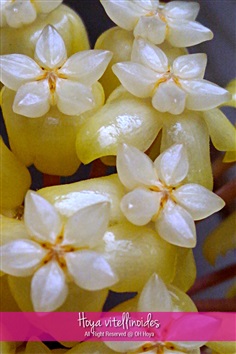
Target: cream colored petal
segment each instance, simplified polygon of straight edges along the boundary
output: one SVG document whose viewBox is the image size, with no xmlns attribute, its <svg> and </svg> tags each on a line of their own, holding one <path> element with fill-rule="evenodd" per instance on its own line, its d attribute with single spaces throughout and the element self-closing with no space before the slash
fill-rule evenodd
<svg viewBox="0 0 236 354">
<path fill-rule="evenodd" d="M 165 73 L 168 69 L 168 59 L 164 52 L 156 46 L 149 42 L 141 38 L 139 38 L 134 40 L 131 56 L 131 60 L 135 62 L 137 62 L 149 68 L 155 72 L 161 73 Z"/>
<path fill-rule="evenodd" d="M 31 118 L 37 118 L 42 116 L 48 112 L 50 108 L 50 93 L 48 84 L 48 80 L 40 80 L 42 81 L 37 81 L 26 83 L 19 88 L 16 94 L 13 105 L 13 111 L 18 114 Z"/>
<path fill-rule="evenodd" d="M 195 247 L 196 243 L 196 232 L 194 222 L 190 214 L 184 209 L 170 200 L 168 200 L 164 207 L 161 211 L 159 215 L 155 225 L 157 230 L 161 237 L 172 244 L 183 247 L 191 248 Z"/>
<path fill-rule="evenodd" d="M 190 2 L 184 1 L 172 1 L 167 4 L 164 7 L 162 11 L 165 15 L 174 19 L 178 19 L 195 20 L 198 14 L 200 7 L 198 3 L 197 2 L 189 1 Z"/>
<path fill-rule="evenodd" d="M 134 30 L 134 35 L 136 38 L 139 37 L 145 38 L 147 40 L 157 45 L 163 43 L 165 39 L 166 35 L 166 23 L 160 19 L 159 15 L 156 15 L 152 16 L 142 16 L 139 20 Z"/>
<path fill-rule="evenodd" d="M 14 28 L 18 28 L 24 25 L 32 23 L 36 18 L 37 16 L 36 10 L 30 0 L 25 0 L 23 1 L 13 1 L 8 4 L 5 9 L 5 12 L 6 20 L 9 26 Z"/>
<path fill-rule="evenodd" d="M 46 251 L 38 244 L 30 240 L 19 239 L 6 244 L 0 247 L 1 258 L 0 269 L 4 272 L 11 275 L 18 276 L 28 276 L 32 274 L 36 268 L 40 263 L 46 254 Z"/>
<path fill-rule="evenodd" d="M 223 103 L 229 100 L 231 96 L 228 91 L 215 84 L 203 79 L 198 79 L 200 80 L 194 79 L 196 80 L 179 80 L 182 87 L 188 95 L 186 99 L 186 108 L 193 110 L 201 111 L 208 110 L 214 108 Z"/>
<path fill-rule="evenodd" d="M 155 86 L 155 84 L 158 80 L 160 76 L 159 74 L 141 64 L 132 62 L 125 62 L 121 63 L 118 63 L 112 66 L 113 71 L 120 81 L 123 86 L 131 93 L 135 96 L 145 98 L 151 96 L 153 90 Z"/>
<path fill-rule="evenodd" d="M 171 297 L 167 288 L 165 284 L 161 278 L 157 274 L 153 274 L 148 281 L 144 287 L 140 295 L 138 303 L 138 311 L 143 312 L 147 312 L 151 311 L 156 312 L 171 312 L 173 309 Z"/>
<path fill-rule="evenodd" d="M 119 280 L 109 264 L 102 255 L 96 252 L 92 251 L 83 250 L 81 251 L 67 253 L 65 257 L 69 273 L 70 273 L 73 278 L 75 283 L 82 288 L 88 290 L 100 290 L 112 286 Z"/>
<path fill-rule="evenodd" d="M 64 239 L 63 244 L 70 244 L 74 246 L 81 247 L 93 247 L 100 243 L 107 229 L 110 215 L 110 203 L 106 202 L 102 202 L 95 204 L 91 205 L 79 210 L 75 214 L 70 217 L 65 226 L 64 233 Z"/>
<path fill-rule="evenodd" d="M 156 89 L 152 99 L 152 103 L 154 108 L 161 112 L 168 112 L 176 115 L 182 113 L 184 110 L 186 103 L 186 98 L 187 96 L 185 92 L 175 84 L 172 80 L 169 80 L 165 82 L 160 84 L 157 89 Z"/>
<path fill-rule="evenodd" d="M 35 312 L 46 312 L 53 311 L 63 304 L 67 296 L 68 290 L 66 282 L 64 273 L 56 261 L 51 261 L 45 265 L 38 270 L 35 274 L 32 279 L 31 286 L 31 297 L 33 304 Z"/>
<path fill-rule="evenodd" d="M 135 341 L 110 341 L 112 342 L 106 341 L 105 344 L 106 345 L 111 349 L 114 350 L 114 354 L 118 352 L 119 353 L 134 353 L 137 351 L 134 349 L 137 349 L 141 347 L 142 345 L 146 343 L 147 342 Z"/>
<path fill-rule="evenodd" d="M 148 11 L 144 9 L 136 4 L 132 1 L 102 0 L 101 0 L 101 4 L 102 4 L 106 12 L 113 22 L 115 23 L 122 28 L 126 29 L 126 30 L 130 31 L 134 29 L 136 23 L 141 15 L 145 15 Z"/>
<path fill-rule="evenodd" d="M 225 203 L 222 199 L 212 192 L 202 186 L 195 184 L 187 184 L 180 187 L 173 191 L 173 195 L 178 204 L 188 211 L 194 220 L 199 220 L 207 217 L 220 210 L 224 207 Z"/>
<path fill-rule="evenodd" d="M 213 39 L 213 33 L 209 29 L 197 22 L 193 21 L 172 19 L 168 18 L 169 33 L 168 34 L 168 40 L 173 46 L 180 47 L 187 47 L 195 45 L 205 41 Z"/>
<path fill-rule="evenodd" d="M 48 24 L 43 30 L 36 44 L 34 56 L 36 61 L 44 68 L 51 69 L 58 68 L 63 65 L 67 57 L 66 47 L 63 39 L 54 27 Z"/>
<path fill-rule="evenodd" d="M 37 240 L 41 242 L 55 242 L 57 236 L 59 236 L 62 229 L 62 222 L 60 217 L 56 210 L 50 203 L 35 192 L 29 191 L 26 195 L 25 202 L 25 206 L 24 219 L 26 227 L 30 235 Z"/>
<path fill-rule="evenodd" d="M 132 0 L 134 4 L 136 4 L 140 7 L 141 7 L 146 10 L 150 12 L 151 11 L 156 11 L 158 8 L 159 4 L 159 0 Z"/>
<path fill-rule="evenodd" d="M 108 51 L 102 50 L 88 50 L 86 51 L 82 51 L 75 54 L 70 57 L 58 72 L 59 74 L 63 74 L 68 78 L 73 80 L 77 80 L 87 86 L 90 86 L 98 80 L 103 74 L 106 68 L 112 57 L 112 53 Z"/>
<path fill-rule="evenodd" d="M 154 184 L 157 178 L 153 167 L 153 163 L 151 159 L 147 155 L 140 151 L 135 147 L 123 144 L 118 147 L 117 162 L 117 167 L 118 175 L 122 183 L 129 189 L 133 189 L 141 185 L 148 185 L 150 186 Z"/>
<path fill-rule="evenodd" d="M 93 95 L 92 88 L 78 82 L 75 82 L 70 80 L 58 79 L 57 82 L 56 91 L 57 105 L 59 110 L 63 113 L 67 115 L 79 115 L 95 107 L 95 100 Z"/>
<path fill-rule="evenodd" d="M 58 7 L 62 2 L 63 0 L 44 1 L 36 1 L 38 0 L 34 1 L 34 4 L 38 12 L 44 13 L 48 13 L 52 11 Z"/>
<path fill-rule="evenodd" d="M 7 87 L 13 90 L 17 90 L 21 85 L 29 81 L 35 80 L 39 76 L 42 74 L 42 70 L 34 60 L 29 57 L 25 55 L 19 54 L 11 54 L 7 55 L 0 56 L 0 68 L 1 82 Z"/>
<path fill-rule="evenodd" d="M 103 342 L 91 342 L 87 341 L 87 342 L 80 343 L 75 346 L 68 351 L 67 354 L 89 353 L 90 354 L 114 354 L 114 352 L 113 350 L 108 348 Z"/>
<path fill-rule="evenodd" d="M 207 63 L 207 55 L 204 53 L 200 53 L 196 54 L 191 54 L 178 57 L 173 63 L 173 74 L 185 80 L 186 79 L 203 78 L 204 76 L 205 71 Z"/>
<path fill-rule="evenodd" d="M 150 222 L 153 215 L 157 213 L 159 209 L 162 196 L 162 193 L 153 192 L 147 189 L 143 188 L 137 188 L 127 194 L 122 198 L 120 206 L 123 213 L 130 222 L 136 225 L 145 225 Z"/>
<path fill-rule="evenodd" d="M 25 351 L 24 354 L 30 354 L 34 353 L 41 354 L 49 354 L 53 353 L 51 351 L 44 343 L 36 341 L 28 341 L 26 345 Z M 34 338 L 30 338 L 30 340 L 33 340 Z M 34 339 L 36 340 L 40 340 L 37 338 Z M 18 352 L 15 353 L 18 354 Z M 21 352 L 19 353 L 21 354 Z"/>
<path fill-rule="evenodd" d="M 157 158 L 154 162 L 154 165 L 157 171 L 159 177 L 166 185 L 170 186 L 174 186 L 179 184 L 186 176 L 188 172 L 189 166 L 187 152 L 183 144 L 174 144 L 160 155 Z"/>
</svg>

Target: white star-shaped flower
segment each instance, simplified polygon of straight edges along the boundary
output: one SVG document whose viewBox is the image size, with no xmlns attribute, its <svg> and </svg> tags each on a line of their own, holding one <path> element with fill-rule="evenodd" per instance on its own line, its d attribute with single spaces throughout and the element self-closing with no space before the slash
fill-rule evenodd
<svg viewBox="0 0 236 354">
<path fill-rule="evenodd" d="M 184 180 L 187 175 L 189 167 L 187 153 L 182 144 L 176 144 L 171 147 L 158 156 L 154 162 L 146 155 L 135 148 L 124 144 L 118 148 L 117 161 L 117 167 L 118 175 L 122 183 L 129 191 L 121 200 L 121 209 L 128 220 L 135 225 L 145 225 L 152 221 L 157 231 L 163 239 L 173 244 L 184 247 L 194 247 L 196 243 L 196 233 L 194 220 L 199 220 L 204 218 L 223 208 L 225 203 L 222 199 L 204 187 L 194 183 L 184 184 Z"/>
<path fill-rule="evenodd" d="M 49 0 L 51 1 L 45 0 L 0 0 L 0 27 L 3 27 L 7 25 L 14 28 L 18 28 L 24 25 L 30 24 L 30 23 L 34 22 L 37 16 L 37 13 L 48 13 L 52 11 L 59 6 L 62 2 L 62 0 Z"/>
<path fill-rule="evenodd" d="M 110 203 L 106 202 L 97 203 L 81 209 L 74 214 L 66 221 L 51 204 L 35 192 L 29 191 L 26 196 L 25 201 L 25 211 L 24 218 L 25 226 L 27 231 L 24 236 L 5 244 L 0 247 L 1 261 L 0 270 L 10 275 L 24 277 L 33 275 L 31 286 L 31 295 L 32 301 L 35 311 L 52 311 L 62 305 L 66 298 L 68 291 L 67 282 L 72 280 L 81 288 L 92 291 L 102 289 L 110 286 L 114 284 L 119 280 L 104 257 L 98 250 L 103 241 L 103 237 L 108 225 Z"/>
<path fill-rule="evenodd" d="M 158 0 L 100 0 L 104 8 L 108 15 L 117 25 L 126 30 L 134 32 L 134 36 L 144 38 L 155 44 L 161 44 L 165 39 L 169 41 L 172 46 L 179 47 L 185 47 L 192 46 L 213 38 L 213 33 L 206 27 L 195 21 L 199 11 L 199 4 L 195 2 L 177 1 L 173 1 L 166 4 L 160 4 Z"/>
<path fill-rule="evenodd" d="M 51 105 L 56 105 L 61 112 L 68 115 L 79 115 L 86 111 L 95 107 L 95 99 L 93 91 L 93 86 L 103 74 L 110 60 L 112 55 L 109 51 L 99 50 L 87 50 L 79 52 L 73 55 L 68 59 L 65 44 L 61 36 L 52 26 L 48 25 L 42 32 L 36 44 L 35 52 L 34 56 L 35 60 L 25 55 L 17 54 L 4 55 L 0 57 L 0 62 L 1 80 L 4 85 L 12 90 L 17 91 L 14 102 L 13 107 L 14 112 L 25 116 L 34 118 L 42 116 L 49 110 Z"/>
<path fill-rule="evenodd" d="M 215 84 L 203 79 L 205 71 L 207 60 L 206 54 L 193 54 L 181 56 L 174 60 L 172 66 L 169 66 L 167 57 L 163 51 L 154 45 L 147 41 L 140 38 L 134 41 L 130 62 L 123 62 L 115 64 L 112 68 L 115 74 L 126 89 L 134 95 L 142 98 L 151 97 L 154 108 L 161 112 L 169 112 L 173 114 L 179 114 L 183 112 L 185 107 L 190 110 L 201 111 L 208 110 L 217 106 L 229 100 L 231 96 L 228 91 Z"/>
</svg>

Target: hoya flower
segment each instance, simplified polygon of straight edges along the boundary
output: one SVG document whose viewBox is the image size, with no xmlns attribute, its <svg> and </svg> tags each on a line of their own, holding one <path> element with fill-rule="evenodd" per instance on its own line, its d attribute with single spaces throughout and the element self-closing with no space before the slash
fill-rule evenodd
<svg viewBox="0 0 236 354">
<path fill-rule="evenodd" d="M 7 25 L 14 28 L 18 28 L 24 25 L 30 24 L 30 23 L 34 22 L 37 16 L 37 13 L 44 13 L 46 14 L 52 11 L 59 6 L 62 2 L 62 0 L 49 0 L 51 1 L 43 0 L 0 0 L 0 28 Z"/>
<path fill-rule="evenodd" d="M 201 185 L 190 183 L 184 184 L 184 180 L 187 175 L 189 167 L 187 153 L 182 144 L 175 144 L 158 156 L 154 162 L 146 155 L 133 147 L 124 144 L 118 149 L 117 160 L 117 167 L 118 175 L 122 183 L 130 191 L 121 199 L 121 209 L 128 220 L 135 225 L 144 225 L 152 221 L 156 230 L 163 239 L 173 244 L 184 247 L 194 247 L 196 244 L 196 233 L 194 220 L 199 220 L 204 218 L 223 208 L 225 203 L 222 199 Z"/>
<path fill-rule="evenodd" d="M 56 105 L 61 112 L 68 115 L 79 115 L 86 111 L 91 109 L 96 106 L 93 86 L 104 72 L 112 56 L 111 52 L 100 50 L 87 50 L 76 53 L 67 60 L 67 53 L 64 41 L 58 32 L 52 26 L 48 25 L 42 32 L 36 44 L 35 52 L 34 56 L 35 60 L 27 56 L 20 54 L 16 54 L 4 55 L 0 57 L 1 80 L 5 86 L 17 92 L 14 100 L 13 107 L 14 112 L 24 116 L 34 118 L 42 116 L 49 111 L 50 107 Z"/>
<path fill-rule="evenodd" d="M 199 11 L 199 4 L 195 2 L 177 1 L 172 1 L 165 5 L 159 3 L 159 0 L 100 0 L 109 17 L 119 26 L 128 31 L 133 31 L 135 37 L 141 37 L 147 39 L 153 43 L 158 44 L 162 43 L 165 39 L 169 41 L 171 45 L 178 47 L 186 47 L 198 44 L 202 42 L 213 38 L 213 33 L 207 28 L 195 21 Z"/>
<path fill-rule="evenodd" d="M 130 62 L 117 63 L 113 67 L 114 72 L 126 89 L 134 95 L 143 98 L 151 97 L 154 108 L 161 112 L 169 112 L 176 115 L 182 113 L 185 107 L 190 110 L 201 111 L 209 110 L 230 99 L 230 95 L 228 91 L 215 84 L 203 79 L 207 62 L 206 54 L 193 54 L 181 56 L 174 60 L 173 64 L 169 67 L 167 55 L 159 48 L 147 41 L 140 38 L 134 41 Z"/>
<path fill-rule="evenodd" d="M 0 247 L 1 259 L 1 264 L 0 269 L 6 273 L 18 277 L 27 277 L 33 275 L 31 283 L 31 298 L 35 311 L 53 311 L 64 303 L 68 293 L 68 287 L 67 283 L 72 280 L 77 285 L 81 288 L 91 291 L 98 290 L 108 287 L 116 283 L 118 279 L 103 255 L 97 250 L 102 244 L 104 234 L 108 225 L 110 204 L 106 202 L 94 204 L 81 209 L 75 213 L 66 221 L 51 204 L 35 192 L 29 191 L 26 196 L 25 201 L 25 212 L 24 217 L 25 229 L 16 227 L 15 233 L 20 236 L 11 242 L 7 242 Z"/>
</svg>

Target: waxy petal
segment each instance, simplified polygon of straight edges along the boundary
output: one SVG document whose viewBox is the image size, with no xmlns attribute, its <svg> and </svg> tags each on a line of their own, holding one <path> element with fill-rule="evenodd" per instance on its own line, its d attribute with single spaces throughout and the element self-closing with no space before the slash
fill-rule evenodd
<svg viewBox="0 0 236 354">
<path fill-rule="evenodd" d="M 167 27 L 165 22 L 161 20 L 159 16 L 157 15 L 153 15 L 155 16 L 142 16 L 139 20 L 137 25 L 134 30 L 134 36 L 137 37 L 141 37 L 157 45 L 163 43 L 165 39 L 166 35 L 166 29 Z"/>
<path fill-rule="evenodd" d="M 0 247 L 1 260 L 0 267 L 1 271 L 14 276 L 28 276 L 32 274 L 45 256 L 46 252 L 40 245 L 30 240 L 19 239 L 6 244 Z"/>
<path fill-rule="evenodd" d="M 106 68 L 112 57 L 112 53 L 108 51 L 102 50 L 89 50 L 85 51 L 79 52 L 70 57 L 58 72 L 60 74 L 64 75 L 68 78 L 73 80 L 77 80 L 87 86 L 90 86 L 98 80 L 103 74 Z"/>
<path fill-rule="evenodd" d="M 147 312 L 151 311 L 156 312 L 171 312 L 173 309 L 171 297 L 167 288 L 165 284 L 162 280 L 157 274 L 153 274 L 148 281 L 144 287 L 140 295 L 138 303 L 138 311 L 143 312 Z"/>
<path fill-rule="evenodd" d="M 51 261 L 45 265 L 38 270 L 33 277 L 31 284 L 31 297 L 33 304 L 35 312 L 47 312 L 55 310 L 62 305 L 65 300 L 67 296 L 68 290 L 67 285 L 65 279 L 65 275 L 63 271 L 56 261 Z"/>
<path fill-rule="evenodd" d="M 187 211 L 170 200 L 168 200 L 164 207 L 161 211 L 159 215 L 155 225 L 157 230 L 161 237 L 172 244 L 183 247 L 186 247 L 190 248 L 195 247 L 196 243 L 196 232 L 194 222 L 191 216 Z"/>
<path fill-rule="evenodd" d="M 195 184 L 187 184 L 178 188 L 172 192 L 175 199 L 179 205 L 180 205 L 190 213 L 194 220 L 199 220 L 207 217 L 216 212 L 220 210 L 224 207 L 225 203 L 222 199 L 212 192 L 202 186 Z"/>
<path fill-rule="evenodd" d="M 173 46 L 180 47 L 187 47 L 195 45 L 205 41 L 213 39 L 213 33 L 209 29 L 197 22 L 193 21 L 184 20 L 168 19 L 169 32 L 168 35 L 168 40 Z"/>
<path fill-rule="evenodd" d="M 34 1 L 34 4 L 38 12 L 44 13 L 48 13 L 52 11 L 58 7 L 62 2 L 64 0 L 55 0 L 51 1 Z"/>
<path fill-rule="evenodd" d="M 110 213 L 110 203 L 106 202 L 99 202 L 101 203 L 94 204 L 81 209 L 71 216 L 65 226 L 64 235 L 64 239 L 63 244 L 67 246 L 67 244 L 79 247 L 93 247 L 97 245 L 101 242 L 104 235 L 108 226 L 109 219 Z"/>
<path fill-rule="evenodd" d="M 159 4 L 159 0 L 131 0 L 132 2 L 140 7 L 141 7 L 146 10 L 150 12 L 152 11 L 156 11 L 158 8 Z"/>
<path fill-rule="evenodd" d="M 55 242 L 57 236 L 59 236 L 62 229 L 62 222 L 60 217 L 56 210 L 50 203 L 35 192 L 30 191 L 26 194 L 25 203 L 25 208 L 24 219 L 26 227 L 30 235 L 37 240 L 41 242 Z"/>
<path fill-rule="evenodd" d="M 110 349 L 114 350 L 114 354 L 118 352 L 119 353 L 135 353 L 136 349 L 140 348 L 142 345 L 146 343 L 147 342 L 135 341 L 110 341 L 112 342 L 106 341 L 105 343 Z M 146 353 L 149 354 L 151 353 Z"/>
<path fill-rule="evenodd" d="M 111 268 L 109 264 L 102 255 L 96 252 L 84 250 L 82 251 L 67 253 L 65 257 L 67 264 L 68 270 L 77 285 L 84 289 L 93 291 L 94 290 L 98 290 L 109 287 L 115 284 L 118 280 L 116 275 Z"/>
<path fill-rule="evenodd" d="M 25 55 L 19 54 L 10 54 L 8 55 L 4 55 L 0 57 L 0 68 L 1 82 L 7 87 L 11 89 L 16 91 L 21 85 L 29 81 L 35 80 L 39 76 L 43 73 L 43 72 L 39 66 L 34 60 L 29 57 Z"/>
<path fill-rule="evenodd" d="M 154 108 L 161 112 L 168 112 L 176 115 L 182 113 L 184 110 L 186 102 L 186 93 L 173 82 L 172 80 L 168 80 L 168 81 L 160 84 L 155 91 L 154 95 L 152 99 L 152 103 Z"/>
<path fill-rule="evenodd" d="M 151 96 L 153 90 L 155 86 L 155 83 L 160 79 L 160 74 L 156 73 L 152 70 L 139 63 L 127 62 L 119 63 L 112 66 L 113 71 L 120 81 L 123 86 L 130 92 L 134 95 L 138 97 L 142 97 L 143 98 Z"/>
<path fill-rule="evenodd" d="M 151 159 L 147 155 L 137 149 L 137 148 L 123 144 L 118 147 L 117 162 L 117 169 L 119 178 L 124 186 L 129 189 L 133 189 L 141 185 L 145 185 L 150 186 L 154 185 L 157 178 L 155 171 L 153 167 L 153 163 Z"/>
<path fill-rule="evenodd" d="M 186 101 L 186 108 L 192 110 L 196 110 L 201 111 L 208 110 L 214 108 L 223 103 L 228 101 L 231 97 L 230 93 L 226 90 L 215 84 L 203 79 L 195 80 L 179 80 L 182 87 L 188 94 Z"/>
<path fill-rule="evenodd" d="M 186 176 L 188 172 L 189 166 L 187 152 L 183 144 L 174 144 L 160 155 L 157 158 L 154 162 L 154 165 L 157 171 L 159 178 L 163 182 L 168 186 L 174 186 L 178 185 L 182 181 L 183 181 Z"/>
<path fill-rule="evenodd" d="M 174 19 L 178 19 L 195 20 L 198 14 L 200 7 L 200 5 L 196 2 L 188 1 L 190 2 L 184 1 L 172 1 L 167 4 L 164 7 L 162 11 L 165 15 Z"/>
<path fill-rule="evenodd" d="M 147 67 L 155 72 L 163 74 L 168 70 L 168 59 L 164 52 L 160 49 L 154 45 L 147 41 L 141 38 L 134 40 L 131 56 L 131 60 Z"/>
<path fill-rule="evenodd" d="M 70 80 L 58 79 L 56 89 L 56 96 L 58 109 L 63 113 L 67 115 L 79 115 L 95 107 L 95 99 L 92 90 L 92 88 L 78 82 L 75 82 Z"/>
<path fill-rule="evenodd" d="M 14 1 L 8 4 L 5 8 L 5 14 L 7 23 L 10 27 L 17 28 L 18 28 L 24 25 L 32 23 L 35 19 L 36 19 L 37 15 L 35 8 L 31 2 L 30 0 L 25 0 L 23 1 Z"/>
<path fill-rule="evenodd" d="M 40 81 L 36 81 L 27 83 L 21 86 L 18 90 L 15 97 L 13 105 L 13 111 L 18 114 L 31 118 L 37 118 L 42 116 L 48 112 L 50 108 L 50 92 L 48 82 L 47 80 L 42 80 Z"/>
<path fill-rule="evenodd" d="M 173 63 L 173 73 L 180 78 L 185 80 L 186 79 L 203 78 L 205 71 L 207 63 L 207 55 L 203 53 L 199 53 L 197 54 L 191 54 L 178 57 Z"/>
<path fill-rule="evenodd" d="M 122 198 L 120 206 L 123 213 L 130 222 L 136 225 L 145 225 L 150 222 L 153 216 L 157 213 L 159 209 L 162 196 L 162 193 L 153 192 L 145 188 L 136 188 L 136 189 L 127 194 Z"/>
<path fill-rule="evenodd" d="M 63 39 L 54 27 L 49 25 L 44 28 L 36 44 L 35 52 L 34 56 L 36 61 L 44 68 L 51 69 L 58 68 L 63 65 L 67 58 L 67 54 L 65 44 Z"/>
</svg>

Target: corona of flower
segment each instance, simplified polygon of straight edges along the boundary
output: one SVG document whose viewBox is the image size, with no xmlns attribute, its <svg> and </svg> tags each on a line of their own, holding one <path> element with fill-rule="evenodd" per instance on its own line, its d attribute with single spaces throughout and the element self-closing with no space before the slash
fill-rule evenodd
<svg viewBox="0 0 236 354">
<path fill-rule="evenodd" d="M 31 286 L 31 296 L 35 311 L 52 311 L 62 305 L 67 297 L 68 289 L 67 282 L 73 280 L 75 284 L 84 289 L 89 290 L 98 290 L 111 286 L 119 280 L 104 257 L 97 249 L 101 244 L 104 234 L 108 225 L 110 204 L 106 202 L 98 203 L 81 209 L 73 215 L 65 222 L 63 218 L 50 203 L 36 193 L 30 191 L 26 194 L 24 219 L 25 225 L 25 233 L 20 234 L 18 239 L 5 244 L 0 248 L 1 256 L 1 270 L 6 273 L 18 277 L 25 277 L 33 275 Z"/>
<path fill-rule="evenodd" d="M 32 23 L 36 18 L 38 13 L 48 13 L 52 11 L 59 6 L 62 2 L 62 0 L 52 0 L 48 1 L 44 0 L 43 1 L 33 0 L 0 0 L 0 28 L 7 25 L 14 28 L 18 28 L 25 25 Z"/>
<path fill-rule="evenodd" d="M 78 115 L 95 107 L 95 99 L 93 91 L 93 86 L 104 72 L 110 60 L 112 55 L 109 51 L 97 50 L 88 50 L 79 52 L 73 55 L 68 60 L 64 41 L 54 27 L 50 26 L 45 27 L 36 44 L 34 60 L 27 56 L 19 54 L 4 55 L 0 57 L 1 80 L 5 86 L 17 92 L 15 98 L 13 106 L 14 112 L 24 116 L 34 118 L 39 117 L 47 113 L 51 105 L 56 105 L 61 112 L 68 115 Z"/>
<path fill-rule="evenodd" d="M 173 244 L 184 247 L 194 247 L 196 243 L 196 234 L 194 220 L 200 220 L 223 208 L 225 202 L 216 195 L 200 185 L 192 183 L 184 184 L 184 180 L 187 175 L 189 167 L 187 155 L 186 151 L 183 145 L 179 144 L 174 145 L 162 153 L 153 163 L 149 157 L 135 148 L 124 144 L 118 149 L 117 162 L 117 169 L 120 180 L 129 191 L 122 199 L 121 204 L 121 209 L 128 220 L 134 224 L 139 225 L 144 225 L 153 220 L 156 229 L 162 238 Z"/>
<path fill-rule="evenodd" d="M 193 54 L 181 56 L 175 59 L 171 67 L 168 64 L 168 60 L 164 52 L 156 46 L 145 40 L 139 38 L 134 41 L 130 62 L 117 63 L 113 67 L 114 72 L 126 89 L 134 95 L 142 98 L 151 97 L 154 108 L 161 112 L 169 112 L 173 114 L 179 114 L 183 112 L 185 107 L 190 110 L 201 111 L 212 109 L 230 99 L 230 95 L 228 91 L 208 81 L 203 79 L 206 67 L 207 59 L 205 54 Z"/>
<path fill-rule="evenodd" d="M 119 26 L 129 31 L 134 31 L 135 37 L 141 37 L 147 39 L 155 44 L 161 44 L 166 38 L 170 43 L 172 45 L 178 47 L 186 47 L 198 44 L 202 42 L 213 38 L 213 33 L 207 28 L 195 21 L 199 11 L 199 4 L 195 2 L 177 1 L 173 1 L 165 5 L 161 5 L 158 0 L 124 0 L 100 0 L 110 18 Z"/>
</svg>

